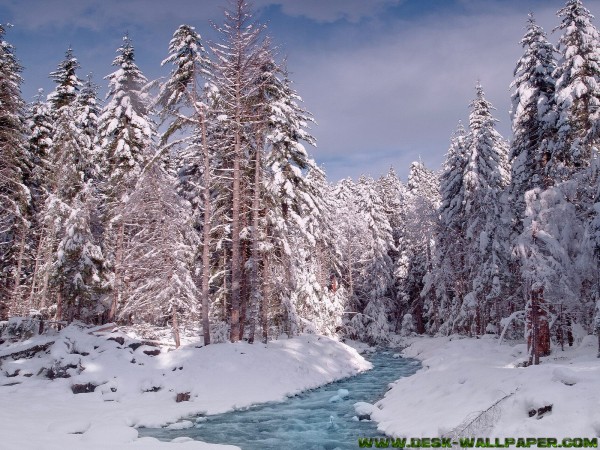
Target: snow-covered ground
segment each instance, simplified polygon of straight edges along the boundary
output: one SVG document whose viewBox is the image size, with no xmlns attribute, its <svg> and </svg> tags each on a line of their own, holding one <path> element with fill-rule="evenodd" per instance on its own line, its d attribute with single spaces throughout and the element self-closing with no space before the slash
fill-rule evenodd
<svg viewBox="0 0 600 450">
<path fill-rule="evenodd" d="M 23 342 L 0 345 L 0 422 L 2 430 L 1 445 L 8 449 L 161 449 L 178 448 L 187 449 L 234 448 L 179 439 L 171 443 L 164 443 L 152 438 L 138 438 L 137 427 L 181 426 L 175 422 L 189 415 L 219 413 L 248 407 L 256 403 L 282 400 L 287 396 L 369 369 L 370 365 L 356 350 L 330 338 L 312 335 L 274 341 L 267 345 L 241 343 L 212 345 L 200 348 L 190 344 L 172 352 L 163 346 L 159 355 L 151 356 L 143 352 L 157 351 L 156 347 L 144 345 L 134 349 L 138 342 L 120 334 L 91 335 L 75 326 L 71 326 L 58 334 L 35 337 Z M 53 341 L 46 351 L 39 352 L 34 357 L 14 360 L 2 356 Z M 93 392 L 73 394 L 72 385 L 98 385 Z M 66 372 L 70 377 L 48 380 L 48 370 L 54 365 L 54 373 Z M 176 402 L 177 394 L 189 394 L 189 401 Z M 122 337 L 124 341 L 107 340 L 111 337 Z"/>
<path fill-rule="evenodd" d="M 472 437 L 553 437 L 559 439 L 566 437 L 578 437 L 591 438 L 600 436 L 600 361 L 597 357 L 597 337 L 587 336 L 571 348 L 554 348 L 550 356 L 543 358 L 539 366 L 522 367 L 522 363 L 526 360 L 526 345 L 499 344 L 496 339 L 476 339 L 455 337 L 437 338 L 418 338 L 403 352 L 403 356 L 422 360 L 423 368 L 413 376 L 398 380 L 384 398 L 369 409 L 362 403 L 358 408 L 370 410 L 372 419 L 378 421 L 378 428 L 389 436 L 410 438 L 429 437 L 451 437 L 460 435 Z M 540 415 L 538 411 L 551 405 L 553 409 Z"/>
</svg>

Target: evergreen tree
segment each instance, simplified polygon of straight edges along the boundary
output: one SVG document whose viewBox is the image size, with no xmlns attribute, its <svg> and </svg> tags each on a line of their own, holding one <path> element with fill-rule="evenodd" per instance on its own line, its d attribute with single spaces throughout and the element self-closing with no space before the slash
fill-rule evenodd
<svg viewBox="0 0 600 450">
<path fill-rule="evenodd" d="M 69 321 L 76 319 L 94 323 L 100 322 L 104 310 L 104 305 L 101 301 L 108 282 L 105 271 L 104 258 L 96 237 L 92 232 L 93 204 L 90 199 L 93 193 L 92 183 L 88 183 L 83 189 L 72 201 L 68 208 L 70 213 L 64 224 L 64 235 L 58 245 L 57 254 L 57 260 L 55 264 L 53 280 L 57 284 L 59 296 L 57 317 Z"/>
<path fill-rule="evenodd" d="M 117 311 L 123 300 L 123 284 L 122 263 L 125 232 L 122 217 L 128 196 L 134 187 L 150 157 L 148 153 L 153 146 L 156 130 L 150 118 L 151 108 L 148 96 L 143 89 L 148 83 L 146 78 L 135 63 L 135 52 L 130 38 L 126 35 L 113 63 L 117 70 L 105 77 L 109 82 L 107 101 L 98 120 L 98 131 L 102 165 L 103 193 L 105 197 L 104 218 L 106 226 L 105 241 L 105 252 L 114 271 L 113 296 L 107 320 L 114 320 L 117 316 Z"/>
<path fill-rule="evenodd" d="M 439 211 L 439 222 L 435 230 L 435 248 L 433 269 L 425 276 L 422 297 L 431 299 L 428 309 L 428 318 L 431 332 L 449 332 L 447 317 L 456 317 L 459 313 L 462 302 L 468 288 L 468 277 L 465 271 L 467 254 L 466 249 L 466 230 L 467 216 L 464 199 L 465 193 L 465 183 L 464 176 L 468 162 L 467 147 L 467 132 L 460 122 L 452 138 L 450 147 L 447 153 L 440 181 L 441 201 Z"/>
<path fill-rule="evenodd" d="M 503 193 L 509 181 L 507 144 L 495 128 L 496 119 L 492 116 L 493 107 L 485 98 L 482 87 L 479 83 L 476 88 L 476 97 L 471 103 L 471 112 L 469 118 L 470 131 L 467 146 L 467 163 L 464 176 L 464 197 L 466 216 L 465 230 L 468 249 L 468 258 L 466 262 L 470 284 L 469 289 L 463 301 L 459 322 L 465 331 L 482 335 L 490 326 L 497 326 L 503 315 L 503 307 L 500 303 L 506 288 L 505 277 L 506 276 L 508 251 L 506 245 L 508 237 L 507 228 L 503 216 Z M 456 321 L 453 326 L 458 326 Z"/>
<path fill-rule="evenodd" d="M 65 53 L 65 57 L 58 67 L 56 71 L 50 73 L 50 77 L 54 80 L 57 85 L 54 91 L 48 96 L 48 100 L 51 105 L 53 113 L 57 113 L 63 107 L 72 105 L 75 101 L 81 88 L 82 83 L 76 73 L 80 66 L 78 61 L 73 54 L 73 50 L 69 47 Z"/>
<path fill-rule="evenodd" d="M 147 153 L 152 144 L 156 133 L 154 125 L 150 119 L 151 110 L 148 96 L 143 90 L 148 81 L 135 63 L 135 51 L 128 35 L 123 38 L 123 45 L 117 49 L 117 55 L 112 64 L 118 69 L 104 78 L 110 81 L 106 104 L 99 118 L 98 131 L 103 163 L 103 175 L 108 201 L 118 205 L 134 186 L 147 160 Z"/>
<path fill-rule="evenodd" d="M 247 213 L 251 208 L 250 186 L 256 175 L 247 162 L 253 159 L 256 164 L 258 154 L 254 151 L 257 147 L 254 143 L 261 143 L 261 138 L 256 136 L 256 121 L 262 119 L 254 115 L 256 105 L 254 101 L 261 86 L 262 67 L 267 55 L 262 34 L 264 27 L 254 22 L 248 3 L 244 0 L 231 0 L 229 7 L 225 12 L 225 24 L 217 29 L 222 37 L 219 44 L 211 47 L 216 57 L 215 70 L 215 84 L 219 94 L 219 102 L 221 125 L 223 129 L 223 150 L 228 156 L 223 160 L 230 172 L 231 209 L 228 214 L 231 222 L 230 287 L 230 339 L 233 343 L 243 337 L 244 323 L 243 313 L 247 299 L 245 268 L 246 248 L 248 241 L 244 239 L 242 233 L 248 221 Z"/>
<path fill-rule="evenodd" d="M 30 175 L 30 156 L 27 148 L 24 124 L 25 105 L 21 97 L 22 69 L 14 53 L 14 47 L 4 39 L 6 30 L 5 25 L 0 25 L 0 194 L 0 320 L 6 319 L 8 315 L 22 312 L 21 298 L 22 294 L 26 240 L 29 226 L 28 216 L 30 204 L 30 191 L 27 186 Z"/>
<path fill-rule="evenodd" d="M 180 344 L 180 332 L 183 324 L 189 324 L 196 319 L 198 293 L 193 277 L 193 266 L 197 236 L 190 225 L 191 219 L 189 204 L 178 196 L 175 190 L 175 182 L 158 163 L 154 161 L 145 171 L 127 200 L 123 216 L 131 235 L 124 247 L 123 272 L 128 281 L 128 293 L 123 306 L 119 313 L 121 320 L 132 323 L 150 323 L 163 326 L 170 322 L 177 348 Z"/>
<path fill-rule="evenodd" d="M 531 13 L 527 23 L 527 31 L 521 42 L 524 53 L 517 63 L 514 73 L 516 79 L 510 84 L 513 90 L 511 111 L 513 136 L 510 147 L 511 177 L 510 193 L 513 213 L 515 233 L 520 233 L 525 206 L 524 199 L 525 192 L 536 187 L 548 187 L 553 181 L 548 177 L 545 167 L 550 157 L 551 146 L 556 130 L 555 80 L 553 76 L 556 66 L 554 55 L 555 49 L 548 41 L 542 28 L 536 24 Z"/>
<path fill-rule="evenodd" d="M 365 228 L 360 231 L 365 234 L 366 245 L 360 257 L 355 289 L 356 295 L 355 310 L 358 314 L 354 315 L 349 324 L 353 335 L 363 340 L 375 343 L 385 343 L 389 337 L 391 317 L 393 313 L 392 291 L 393 283 L 393 264 L 390 254 L 394 249 L 393 244 L 392 229 L 387 219 L 381 198 L 378 193 L 373 179 L 362 176 L 355 187 L 355 194 L 359 209 L 364 216 L 364 222 Z"/>
<path fill-rule="evenodd" d="M 592 156 L 592 147 L 597 146 L 600 139 L 600 60 L 600 37 L 596 28 L 592 22 L 593 16 L 583 5 L 581 0 L 568 0 L 563 8 L 557 14 L 562 20 L 558 29 L 563 30 L 558 46 L 561 56 L 555 73 L 556 83 L 556 100 L 558 112 L 558 132 L 549 163 L 549 174 L 559 180 L 568 179 L 573 172 L 590 165 Z"/>
<path fill-rule="evenodd" d="M 439 202 L 439 182 L 437 174 L 427 168 L 421 162 L 412 162 L 407 185 L 405 226 L 401 237 L 399 246 L 401 254 L 394 272 L 399 281 L 399 295 L 402 303 L 408 305 L 408 309 L 402 313 L 410 313 L 415 321 L 415 330 L 420 334 L 427 332 L 426 318 L 428 314 L 426 310 L 425 298 L 420 295 L 424 287 L 424 278 L 428 271 L 432 269 L 434 247 L 433 234 L 436 225 Z"/>
<path fill-rule="evenodd" d="M 190 199 L 196 216 L 201 216 L 203 220 L 197 221 L 196 228 L 202 232 L 201 255 L 200 261 L 202 266 L 201 284 L 202 322 L 204 345 L 210 344 L 210 329 L 209 324 L 211 259 L 213 222 L 211 198 L 212 171 L 211 166 L 211 155 L 214 151 L 208 141 L 208 104 L 207 92 L 200 87 L 201 78 L 211 78 L 211 63 L 202 44 L 200 35 L 191 26 L 181 25 L 174 34 L 169 46 L 169 55 L 162 64 L 171 63 L 174 67 L 167 81 L 162 84 L 156 102 L 161 108 L 161 116 L 163 120 L 172 120 L 163 136 L 163 141 L 168 140 L 174 133 L 190 127 L 192 132 L 188 139 L 177 142 L 185 147 L 180 158 L 181 163 L 178 171 L 185 174 L 186 180 L 181 186 L 184 197 Z M 186 114 L 183 109 L 187 109 L 191 112 Z"/>
</svg>

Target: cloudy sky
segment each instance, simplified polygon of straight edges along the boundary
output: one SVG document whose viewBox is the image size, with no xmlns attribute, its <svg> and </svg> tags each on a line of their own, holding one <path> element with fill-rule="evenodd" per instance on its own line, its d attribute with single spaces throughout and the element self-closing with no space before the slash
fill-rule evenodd
<svg viewBox="0 0 600 450">
<path fill-rule="evenodd" d="M 258 19 L 266 24 L 282 55 L 286 55 L 295 86 L 319 124 L 313 130 L 319 144 L 311 153 L 325 169 L 330 180 L 335 181 L 347 176 L 356 177 L 363 173 L 378 176 L 392 166 L 405 179 L 411 161 L 420 159 L 433 170 L 440 168 L 452 132 L 459 120 L 467 122 L 469 101 L 473 98 L 475 82 L 480 79 L 488 98 L 495 106 L 501 134 L 509 138 L 510 84 L 515 63 L 522 51 L 519 45 L 528 12 L 532 11 L 555 43 L 558 32 L 550 33 L 559 22 L 555 14 L 565 0 L 254 0 Z M 80 77 L 93 72 L 96 82 L 104 87 L 103 77 L 112 71 L 111 64 L 124 32 L 128 32 L 136 48 L 137 63 L 150 80 L 166 75 L 169 69 L 159 67 L 173 32 L 180 23 L 192 24 L 208 41 L 216 37 L 208 21 L 221 22 L 223 0 L 0 0 L 0 20 L 14 25 L 7 35 L 25 69 L 24 98 L 30 102 L 39 88 L 49 92 L 54 86 L 48 75 L 63 57 L 66 49 L 71 45 L 81 64 Z M 591 12 L 600 15 L 600 0 L 583 0 Z"/>
</svg>

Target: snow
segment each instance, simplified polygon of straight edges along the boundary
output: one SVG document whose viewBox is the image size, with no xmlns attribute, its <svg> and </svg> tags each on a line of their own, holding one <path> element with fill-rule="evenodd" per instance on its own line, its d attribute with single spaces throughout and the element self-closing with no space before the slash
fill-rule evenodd
<svg viewBox="0 0 600 450">
<path fill-rule="evenodd" d="M 526 345 L 499 344 L 497 339 L 484 337 L 480 339 L 453 337 L 415 338 L 412 344 L 403 351 L 403 356 L 421 360 L 424 368 L 412 376 L 398 380 L 382 399 L 371 409 L 366 405 L 356 405 L 357 413 L 371 413 L 371 419 L 377 421 L 379 430 L 394 437 L 450 436 L 462 435 L 479 437 L 534 436 L 547 436 L 559 439 L 566 437 L 600 437 L 600 362 L 596 357 L 598 339 L 594 336 L 584 337 L 571 348 L 553 348 L 552 353 L 537 366 L 522 367 L 526 359 Z M 530 417 L 530 411 L 542 408 L 552 404 L 552 411 L 542 415 L 536 414 Z"/>
<path fill-rule="evenodd" d="M 31 359 L 0 359 L 0 422 L 3 428 L 2 443 L 6 448 L 33 449 L 160 449 L 233 449 L 238 447 L 208 444 L 182 439 L 167 443 L 151 438 L 139 438 L 135 427 L 154 427 L 167 426 L 171 429 L 184 429 L 195 425 L 190 421 L 178 421 L 189 416 L 216 414 L 249 407 L 257 403 L 283 400 L 288 396 L 370 369 L 372 365 L 362 358 L 356 350 L 328 337 L 308 335 L 274 341 L 268 344 L 226 343 L 197 348 L 192 343 L 173 350 L 166 346 L 160 347 L 161 353 L 153 358 L 143 352 L 158 347 L 142 346 L 134 349 L 128 346 L 136 341 L 121 333 L 91 335 L 76 326 L 71 326 L 53 335 L 34 337 L 24 342 L 0 345 L 0 356 L 49 342 L 54 342 L 46 353 L 41 352 Z M 46 379 L 44 368 L 64 366 L 68 363 L 74 366 L 66 370 L 70 378 Z M 71 385 L 88 383 L 98 385 L 92 393 L 72 394 Z M 178 393 L 189 393 L 190 400 L 177 403 L 175 399 Z M 124 344 L 107 338 L 125 338 Z M 337 392 L 343 398 L 348 392 Z"/>
</svg>

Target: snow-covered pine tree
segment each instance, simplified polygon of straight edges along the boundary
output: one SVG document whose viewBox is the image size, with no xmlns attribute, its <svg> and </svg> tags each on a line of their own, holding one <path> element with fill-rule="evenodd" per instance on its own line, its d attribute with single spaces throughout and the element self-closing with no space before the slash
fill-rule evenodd
<svg viewBox="0 0 600 450">
<path fill-rule="evenodd" d="M 301 99 L 292 86 L 286 70 L 280 70 L 272 60 L 266 59 L 263 69 L 263 115 L 266 119 L 264 169 L 262 173 L 264 194 L 255 197 L 256 205 L 266 211 L 266 225 L 270 242 L 283 265 L 289 267 L 288 284 L 298 295 L 298 304 L 287 309 L 295 309 L 304 323 L 314 323 L 320 315 L 324 323 L 331 319 L 329 314 L 323 314 L 323 303 L 330 302 L 327 289 L 333 269 L 327 256 L 333 248 L 332 232 L 324 218 L 327 209 L 324 192 L 328 187 L 324 174 L 307 152 L 303 144 L 316 145 L 315 139 L 309 132 L 308 125 L 314 122 L 312 115 L 300 106 Z M 271 289 L 276 304 L 286 305 L 286 293 Z M 257 250 L 255 260 L 273 257 Z M 291 252 L 291 248 L 303 249 L 297 253 Z M 319 331 L 324 331 L 320 325 L 314 328 Z M 263 341 L 265 331 L 263 322 Z"/>
<path fill-rule="evenodd" d="M 355 187 L 356 197 L 359 209 L 364 216 L 366 228 L 360 231 L 366 235 L 367 245 L 360 257 L 360 269 L 355 289 L 356 295 L 356 302 L 353 306 L 357 313 L 352 318 L 349 324 L 353 334 L 362 340 L 375 343 L 384 343 L 389 339 L 390 327 L 390 320 L 393 314 L 392 288 L 393 284 L 393 264 L 390 254 L 394 249 L 392 230 L 386 215 L 382 200 L 378 192 L 373 179 L 362 176 Z"/>
<path fill-rule="evenodd" d="M 84 86 L 75 73 L 79 65 L 70 48 L 56 71 L 51 74 L 57 84 L 57 89 L 48 97 L 52 107 L 53 125 L 51 163 L 53 175 L 46 204 L 44 221 L 45 231 L 40 242 L 47 246 L 46 255 L 54 254 L 43 266 L 49 272 L 49 282 L 56 294 L 56 318 L 70 321 L 77 319 L 97 322 L 102 312 L 101 295 L 106 286 L 104 259 L 99 246 L 100 234 L 97 213 L 97 182 L 98 178 L 97 153 L 94 143 L 97 119 L 96 89 L 90 81 Z"/>
<path fill-rule="evenodd" d="M 42 89 L 40 89 L 33 103 L 30 105 L 27 120 L 28 133 L 29 139 L 29 151 L 31 155 L 33 164 L 32 173 L 32 208 L 36 215 L 40 214 L 49 189 L 48 182 L 50 178 L 50 170 L 53 126 L 50 111 L 49 104 L 47 103 Z"/>
<path fill-rule="evenodd" d="M 229 155 L 231 183 L 232 202 L 230 214 L 231 226 L 230 284 L 231 288 L 230 339 L 233 343 L 242 338 L 243 327 L 240 322 L 243 304 L 242 288 L 244 283 L 245 256 L 243 250 L 242 231 L 247 220 L 248 202 L 249 196 L 248 181 L 243 179 L 248 169 L 253 173 L 248 165 L 247 158 L 252 156 L 251 137 L 248 131 L 255 132 L 253 125 L 257 119 L 253 114 L 255 106 L 253 101 L 261 84 L 262 66 L 265 56 L 262 35 L 264 27 L 254 22 L 249 4 L 244 0 L 230 0 L 228 8 L 225 12 L 225 23 L 216 29 L 221 36 L 220 43 L 212 45 L 212 50 L 216 57 L 215 68 L 215 84 L 220 96 L 219 106 L 221 110 L 220 116 L 224 133 L 225 142 L 228 148 L 224 149 Z"/>
<path fill-rule="evenodd" d="M 25 105 L 21 96 L 22 68 L 14 53 L 14 47 L 5 40 L 6 26 L 0 24 L 0 137 L 0 209 L 0 320 L 4 320 L 10 315 L 24 312 L 21 303 L 24 269 L 24 261 L 29 223 L 30 191 L 26 184 L 30 176 L 30 164 L 31 158 L 28 152 L 24 123 Z"/>
<path fill-rule="evenodd" d="M 125 302 L 119 313 L 120 320 L 132 323 L 150 323 L 163 326 L 169 323 L 173 331 L 176 348 L 180 345 L 180 332 L 183 325 L 190 324 L 197 320 L 197 304 L 198 292 L 193 275 L 193 265 L 198 242 L 197 235 L 191 225 L 191 209 L 189 203 L 181 198 L 176 192 L 174 179 L 160 166 L 159 162 L 154 161 L 146 169 L 126 201 L 122 219 L 127 229 L 128 239 L 124 246 L 123 275 L 128 281 L 128 291 Z"/>
<path fill-rule="evenodd" d="M 205 346 L 210 344 L 210 326 L 209 322 L 211 261 L 213 221 L 211 195 L 212 180 L 211 155 L 213 151 L 208 140 L 208 90 L 201 87 L 201 81 L 212 78 L 211 63 L 201 41 L 200 35 L 190 25 L 181 25 L 175 32 L 169 46 L 169 56 L 163 61 L 162 65 L 169 63 L 174 66 L 168 79 L 161 84 L 156 103 L 161 109 L 162 121 L 171 120 L 162 139 L 167 152 L 171 146 L 166 143 L 173 134 L 186 129 L 191 129 L 191 136 L 174 142 L 185 147 L 179 159 L 181 163 L 178 172 L 185 175 L 185 182 L 180 184 L 184 197 L 191 200 L 195 216 L 203 218 L 196 221 L 196 228 L 202 233 L 201 250 L 201 278 L 202 326 Z"/>
<path fill-rule="evenodd" d="M 367 231 L 368 227 L 366 217 L 360 210 L 356 186 L 352 179 L 348 178 L 342 180 L 335 185 L 331 196 L 333 197 L 332 204 L 334 208 L 333 219 L 335 226 L 336 248 L 339 253 L 340 283 L 347 293 L 346 310 L 346 334 L 356 337 L 353 326 L 349 326 L 353 315 L 363 313 L 359 308 L 360 281 L 363 261 L 363 255 L 370 241 L 370 235 Z"/>
<path fill-rule="evenodd" d="M 548 172 L 547 164 L 551 157 L 557 130 L 556 124 L 557 118 L 555 91 L 556 82 L 554 75 L 556 69 L 555 48 L 548 40 L 542 28 L 536 23 L 531 13 L 527 22 L 526 32 L 521 42 L 524 51 L 523 55 L 518 61 L 514 72 L 515 78 L 511 85 L 513 90 L 511 115 L 513 135 L 510 145 L 509 158 L 511 166 L 511 182 L 508 189 L 509 201 L 507 205 L 507 217 L 511 220 L 510 241 L 513 246 L 522 230 L 525 213 L 525 193 L 534 188 L 545 188 L 554 184 L 554 180 Z M 507 284 L 510 288 L 506 314 L 510 315 L 521 308 L 524 287 L 517 252 L 513 247 L 512 253 L 507 272 Z"/>
<path fill-rule="evenodd" d="M 425 298 L 420 295 L 424 287 L 424 276 L 432 269 L 434 245 L 433 238 L 435 228 L 437 224 L 437 210 L 439 206 L 439 184 L 438 175 L 426 167 L 420 162 L 413 162 L 409 173 L 405 205 L 405 225 L 399 240 L 400 255 L 395 268 L 395 274 L 398 281 L 398 295 L 401 303 L 408 305 L 408 309 L 403 313 L 409 313 L 415 321 L 415 329 L 419 334 L 426 333 L 428 326 L 426 322 L 427 313 L 425 302 Z"/>
<path fill-rule="evenodd" d="M 153 143 L 156 134 L 155 127 L 150 117 L 151 107 L 148 95 L 143 89 L 148 81 L 136 64 L 134 48 L 128 35 L 123 37 L 123 44 L 118 50 L 112 65 L 118 68 L 106 77 L 109 81 L 109 86 L 106 103 L 99 118 L 98 131 L 102 165 L 103 192 L 105 196 L 104 219 L 106 226 L 104 251 L 114 270 L 113 297 L 107 318 L 110 322 L 117 317 L 117 311 L 123 299 L 123 281 L 121 268 L 124 231 L 122 216 L 128 195 L 134 187 L 149 158 L 148 149 L 154 148 Z"/>
<path fill-rule="evenodd" d="M 561 55 L 555 72 L 556 84 L 556 100 L 558 115 L 557 127 L 558 131 L 553 147 L 548 169 L 550 176 L 557 180 L 566 180 L 577 170 L 590 166 L 592 157 L 592 147 L 597 146 L 600 139 L 600 35 L 592 22 L 593 17 L 580 0 L 568 0 L 565 6 L 557 14 L 562 20 L 558 28 L 563 31 L 558 46 Z"/>
<path fill-rule="evenodd" d="M 403 235 L 406 218 L 406 211 L 407 195 L 406 188 L 397 175 L 393 167 L 390 167 L 389 171 L 384 175 L 380 177 L 376 184 L 376 187 L 383 202 L 383 206 L 390 225 L 392 229 L 394 248 L 390 250 L 390 257 L 395 268 L 404 265 L 401 261 L 402 256 L 401 247 L 401 240 Z M 400 331 L 405 313 L 408 309 L 408 305 L 403 297 L 399 295 L 400 281 L 394 271 L 394 285 L 392 289 L 394 305 L 393 309 L 395 315 L 394 322 L 394 329 L 396 333 Z"/>
<path fill-rule="evenodd" d="M 467 216 L 464 199 L 465 193 L 465 183 L 464 176 L 468 162 L 467 153 L 467 132 L 460 122 L 451 139 L 451 144 L 447 153 L 440 180 L 440 190 L 441 200 L 439 210 L 439 222 L 435 230 L 435 242 L 434 263 L 431 271 L 427 273 L 424 282 L 424 287 L 420 296 L 430 300 L 428 310 L 429 330 L 433 333 L 448 333 L 449 317 L 456 317 L 459 313 L 463 298 L 468 290 L 468 277 L 466 271 L 466 230 Z"/>
<path fill-rule="evenodd" d="M 97 146 L 98 128 L 98 123 L 101 112 L 101 108 L 98 96 L 99 86 L 94 83 L 92 74 L 88 74 L 86 80 L 83 84 L 75 105 L 75 123 L 80 131 L 79 138 L 84 149 L 83 152 L 86 158 L 90 158 L 84 174 L 86 180 L 92 179 L 99 180 L 100 176 L 100 170 L 101 156 L 99 147 Z"/>
<path fill-rule="evenodd" d="M 495 128 L 496 119 L 492 115 L 493 106 L 485 98 L 483 89 L 478 82 L 476 89 L 476 98 L 470 103 L 471 111 L 469 118 L 470 132 L 467 139 L 467 164 L 464 176 L 464 198 L 466 217 L 465 227 L 467 244 L 467 256 L 466 264 L 470 285 L 464 298 L 459 318 L 454 318 L 453 329 L 475 334 L 483 334 L 491 327 L 497 327 L 505 312 L 502 302 L 506 288 L 505 280 L 509 251 L 507 247 L 508 233 L 507 224 L 503 217 L 503 194 L 509 181 L 508 156 L 508 145 Z"/>
<path fill-rule="evenodd" d="M 545 166 L 550 158 L 552 142 L 556 132 L 555 80 L 553 74 L 556 69 L 553 45 L 548 41 L 545 33 L 530 14 L 527 23 L 526 33 L 521 41 L 524 53 L 517 63 L 514 73 L 515 78 L 511 85 L 513 90 L 511 115 L 513 136 L 510 144 L 511 182 L 510 188 L 511 208 L 514 214 L 514 233 L 519 234 L 522 230 L 522 222 L 525 206 L 524 196 L 525 192 L 536 187 L 547 187 L 554 183 L 548 176 Z"/>
<path fill-rule="evenodd" d="M 93 182 L 88 182 L 71 202 L 68 207 L 69 215 L 64 224 L 63 236 L 58 245 L 57 254 L 54 270 L 53 280 L 58 287 L 59 300 L 57 304 L 57 317 L 70 322 L 75 319 L 93 323 L 101 322 L 105 307 L 102 301 L 103 295 L 107 288 L 108 283 L 102 251 L 98 243 L 98 237 L 93 234 L 93 220 L 96 203 L 92 201 L 95 189 Z"/>
<path fill-rule="evenodd" d="M 27 123 L 27 127 L 29 138 L 28 146 L 32 161 L 31 184 L 30 188 L 31 194 L 31 209 L 32 213 L 30 233 L 31 249 L 33 265 L 30 284 L 29 307 L 35 309 L 39 309 L 39 283 L 43 275 L 40 266 L 44 261 L 42 254 L 47 236 L 44 224 L 44 218 L 46 202 L 50 191 L 51 169 L 51 158 L 53 125 L 50 108 L 41 88 L 34 101 L 29 108 Z"/>
</svg>

